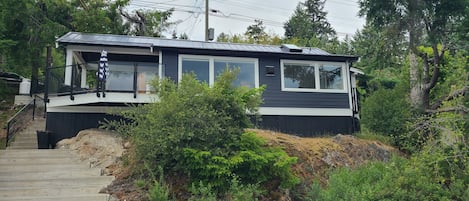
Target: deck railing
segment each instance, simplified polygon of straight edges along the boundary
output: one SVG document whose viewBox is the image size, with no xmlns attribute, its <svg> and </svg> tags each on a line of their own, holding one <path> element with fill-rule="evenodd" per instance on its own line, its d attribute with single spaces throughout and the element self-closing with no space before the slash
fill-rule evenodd
<svg viewBox="0 0 469 201">
<path fill-rule="evenodd" d="M 82 69 L 85 69 L 91 65 L 93 65 L 84 63 L 85 64 L 76 64 L 68 66 L 58 67 L 52 67 L 46 68 L 45 95 L 46 103 L 50 96 L 70 96 L 70 100 L 74 100 L 76 94 L 93 93 L 98 92 L 97 85 L 98 85 L 98 81 L 96 77 L 96 70 L 87 69 L 85 75 L 83 75 Z M 116 88 L 116 86 L 109 89 L 107 88 L 103 90 L 99 88 L 99 92 L 133 93 L 135 99 L 139 93 L 150 93 L 145 85 L 140 83 L 145 83 L 148 81 L 141 77 L 142 73 L 145 74 L 139 68 L 136 62 L 132 67 L 129 67 L 130 71 L 126 71 L 123 73 L 119 71 L 111 71 L 110 74 L 124 74 L 129 77 L 131 81 L 124 86 L 124 88 Z M 65 72 L 68 67 L 71 76 L 69 84 L 65 84 Z M 154 68 L 154 76 L 157 77 L 158 68 Z M 85 80 L 86 83 L 81 83 Z M 86 79 L 82 78 L 86 76 Z"/>
</svg>

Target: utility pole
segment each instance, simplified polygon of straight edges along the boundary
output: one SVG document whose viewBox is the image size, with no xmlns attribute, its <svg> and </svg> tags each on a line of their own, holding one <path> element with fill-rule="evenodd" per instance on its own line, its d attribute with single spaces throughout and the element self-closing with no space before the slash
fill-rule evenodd
<svg viewBox="0 0 469 201">
<path fill-rule="evenodd" d="M 208 37 L 209 20 L 208 15 L 209 17 L 209 0 L 205 0 L 205 4 L 206 2 L 205 7 L 205 41 L 208 41 L 209 38 Z"/>
</svg>

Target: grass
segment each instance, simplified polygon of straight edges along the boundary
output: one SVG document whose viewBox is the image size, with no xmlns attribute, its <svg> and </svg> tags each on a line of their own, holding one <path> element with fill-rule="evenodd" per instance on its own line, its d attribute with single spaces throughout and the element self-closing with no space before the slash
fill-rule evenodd
<svg viewBox="0 0 469 201">
<path fill-rule="evenodd" d="M 356 133 L 355 136 L 360 139 L 369 140 L 379 141 L 380 142 L 388 145 L 392 145 L 392 139 L 390 136 L 386 136 L 381 134 L 375 133 L 365 128 L 362 128 L 360 132 Z"/>
</svg>

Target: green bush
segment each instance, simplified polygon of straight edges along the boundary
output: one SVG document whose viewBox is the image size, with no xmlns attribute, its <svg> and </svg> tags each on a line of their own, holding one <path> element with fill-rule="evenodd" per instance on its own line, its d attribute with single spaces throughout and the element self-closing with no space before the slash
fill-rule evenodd
<svg viewBox="0 0 469 201">
<path fill-rule="evenodd" d="M 257 184 L 249 184 L 245 185 L 241 184 L 237 176 L 232 176 L 232 179 L 228 182 L 229 188 L 225 194 L 223 195 L 221 200 L 240 201 L 256 201 L 259 196 L 263 194 L 263 192 Z M 193 183 L 190 189 L 192 195 L 189 201 L 216 201 L 217 197 L 215 191 L 210 184 L 206 185 L 201 181 L 198 183 Z"/>
<path fill-rule="evenodd" d="M 290 187 L 297 183 L 298 179 L 291 173 L 290 166 L 296 162 L 296 158 L 289 157 L 286 153 L 279 148 L 268 148 L 263 141 L 251 133 L 243 134 L 245 129 L 251 125 L 249 115 L 255 115 L 260 104 L 263 87 L 256 89 L 251 89 L 243 87 L 233 87 L 231 83 L 235 80 L 237 72 L 227 71 L 216 78 L 218 79 L 212 87 L 198 81 L 194 75 L 184 75 L 179 85 L 167 79 L 154 82 L 159 101 L 150 104 L 137 106 L 120 113 L 127 121 L 108 122 L 105 127 L 115 129 L 133 142 L 136 161 L 146 164 L 151 172 L 158 172 L 158 167 L 162 167 L 164 172 L 185 174 L 192 183 L 201 181 L 216 192 L 223 194 L 230 189 L 230 181 L 234 174 L 239 177 L 241 184 L 257 184 L 275 179 L 284 187 Z"/>
<path fill-rule="evenodd" d="M 311 192 L 308 197 L 308 200 L 322 200 L 326 201 L 347 200 L 467 200 L 469 193 L 469 169 L 469 154 L 466 149 L 454 147 L 439 148 L 435 149 L 427 147 L 427 149 L 413 156 L 409 159 L 399 158 L 395 158 L 388 163 L 379 162 L 371 163 L 355 170 L 344 168 L 333 171 L 330 176 L 327 187 L 319 191 L 317 185 L 313 185 Z"/>
<path fill-rule="evenodd" d="M 400 135 L 401 133 L 405 132 L 406 123 L 409 119 L 411 115 L 411 108 L 406 95 L 404 91 L 398 87 L 394 89 L 380 89 L 375 92 L 371 95 L 364 101 L 361 114 L 363 126 L 371 130 L 385 135 L 394 136 Z"/>
<path fill-rule="evenodd" d="M 288 156 L 282 149 L 265 147 L 265 142 L 253 133 L 247 132 L 242 135 L 239 143 L 233 146 L 239 149 L 226 157 L 217 155 L 210 151 L 205 151 L 187 148 L 185 150 L 185 166 L 188 174 L 196 181 L 202 181 L 209 184 L 219 190 L 225 191 L 230 187 L 229 184 L 232 174 L 238 176 L 242 181 L 253 184 L 275 180 L 282 181 L 281 185 L 287 189 L 298 183 L 299 179 L 291 173 L 290 166 L 296 163 L 297 158 Z"/>
</svg>

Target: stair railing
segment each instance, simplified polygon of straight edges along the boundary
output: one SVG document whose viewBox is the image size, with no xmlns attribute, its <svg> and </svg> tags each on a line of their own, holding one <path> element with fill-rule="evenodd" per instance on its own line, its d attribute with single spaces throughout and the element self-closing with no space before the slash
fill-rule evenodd
<svg viewBox="0 0 469 201">
<path fill-rule="evenodd" d="M 45 118 L 46 113 L 46 109 L 43 98 L 35 94 L 33 98 L 29 103 L 25 105 L 12 117 L 7 121 L 7 128 L 6 143 L 5 147 L 7 147 L 11 141 L 15 137 L 17 133 L 24 129 L 28 124 L 28 122 L 33 121 L 36 117 L 40 117 Z"/>
</svg>

